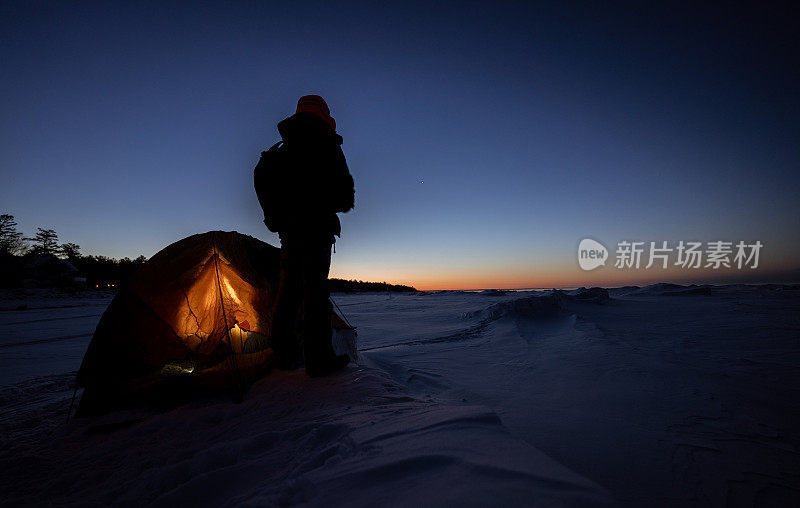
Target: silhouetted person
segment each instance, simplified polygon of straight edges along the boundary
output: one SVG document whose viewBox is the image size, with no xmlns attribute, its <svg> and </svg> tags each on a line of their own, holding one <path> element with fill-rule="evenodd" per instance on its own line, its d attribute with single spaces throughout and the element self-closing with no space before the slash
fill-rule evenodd
<svg viewBox="0 0 800 508">
<path fill-rule="evenodd" d="M 342 139 L 336 132 L 336 125 L 324 100 L 315 94 L 300 97 L 295 114 L 278 123 L 278 128 L 282 141 L 263 154 L 256 171 L 256 190 L 265 212 L 265 222 L 271 231 L 279 232 L 281 244 L 281 265 L 280 282 L 275 304 L 271 337 L 278 367 L 289 368 L 299 360 L 302 343 L 307 373 L 313 376 L 322 375 L 344 367 L 349 361 L 348 355 L 336 355 L 331 344 L 331 305 L 329 300 L 328 281 L 332 246 L 342 229 L 336 212 L 347 212 L 354 207 L 354 182 L 341 149 Z M 298 314 L 302 315 L 298 331 Z"/>
</svg>

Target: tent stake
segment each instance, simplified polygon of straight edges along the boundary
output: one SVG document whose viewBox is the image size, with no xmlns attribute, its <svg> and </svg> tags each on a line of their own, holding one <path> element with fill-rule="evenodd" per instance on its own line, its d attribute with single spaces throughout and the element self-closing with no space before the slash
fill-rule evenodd
<svg viewBox="0 0 800 508">
<path fill-rule="evenodd" d="M 72 412 L 73 407 L 77 392 L 79 388 L 79 387 L 76 382 L 76 386 L 72 396 L 67 416 L 66 420 L 66 424 L 70 424 L 69 423 Z"/>
</svg>

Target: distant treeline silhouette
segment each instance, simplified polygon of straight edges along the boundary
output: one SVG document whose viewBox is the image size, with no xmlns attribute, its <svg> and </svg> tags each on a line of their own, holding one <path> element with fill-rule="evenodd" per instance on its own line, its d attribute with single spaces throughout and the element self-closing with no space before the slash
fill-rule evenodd
<svg viewBox="0 0 800 508">
<path fill-rule="evenodd" d="M 418 291 L 413 287 L 404 285 L 390 284 L 383 282 L 366 282 L 358 280 L 347 280 L 335 278 L 329 279 L 329 290 L 332 292 L 414 292 Z"/>
<path fill-rule="evenodd" d="M 70 260 L 77 269 L 86 276 L 88 287 L 100 287 L 101 289 L 109 284 L 117 284 L 126 281 L 135 270 L 146 262 L 147 258 L 140 256 L 134 259 L 126 257 L 121 259 L 110 258 L 103 256 L 81 256 Z"/>
<path fill-rule="evenodd" d="M 37 234 L 32 238 L 26 238 L 18 231 L 16 221 L 13 215 L 3 214 L 0 218 L 0 287 L 10 288 L 27 286 L 36 287 L 64 287 L 115 288 L 148 259 L 143 255 L 133 259 L 127 258 L 117 259 L 104 256 L 81 255 L 79 245 L 72 243 L 59 244 L 57 234 L 53 229 L 37 228 Z"/>
<path fill-rule="evenodd" d="M 83 287 L 104 289 L 115 288 L 128 279 L 133 272 L 148 260 L 145 256 L 117 259 L 104 256 L 88 255 L 81 254 L 79 245 L 72 243 L 59 244 L 58 234 L 52 229 L 38 228 L 34 238 L 26 238 L 17 228 L 17 224 L 13 215 L 3 214 L 0 218 L 0 288 L 15 288 L 30 285 L 34 287 Z M 330 292 L 417 292 L 414 287 L 383 282 L 369 282 L 333 278 L 329 280 Z"/>
</svg>

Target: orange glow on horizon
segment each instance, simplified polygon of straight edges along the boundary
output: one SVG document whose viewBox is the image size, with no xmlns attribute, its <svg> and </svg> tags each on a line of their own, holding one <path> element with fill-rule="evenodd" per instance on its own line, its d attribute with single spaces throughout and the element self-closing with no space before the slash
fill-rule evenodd
<svg viewBox="0 0 800 508">
<path fill-rule="evenodd" d="M 423 271 L 405 271 L 394 276 L 372 273 L 347 273 L 331 274 L 331 277 L 406 285 L 423 291 L 438 290 L 516 289 L 553 288 L 574 288 L 584 286 L 617 287 L 629 285 L 641 286 L 663 282 L 681 284 L 713 284 L 758 283 L 760 276 L 765 283 L 781 280 L 785 283 L 799 282 L 789 275 L 792 270 L 764 269 L 756 273 L 733 269 L 727 270 L 713 270 L 709 269 L 691 270 L 675 268 L 652 270 L 635 270 L 601 269 L 596 271 L 584 272 L 572 266 L 540 270 L 536 272 L 498 269 L 492 270 L 442 270 L 437 272 Z"/>
</svg>

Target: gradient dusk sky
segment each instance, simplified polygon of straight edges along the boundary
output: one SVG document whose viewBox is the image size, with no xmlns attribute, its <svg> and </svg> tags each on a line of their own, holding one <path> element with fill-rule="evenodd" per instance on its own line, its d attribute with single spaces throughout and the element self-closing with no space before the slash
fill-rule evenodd
<svg viewBox="0 0 800 508">
<path fill-rule="evenodd" d="M 78 243 L 86 255 L 149 256 L 182 237 L 214 229 L 236 230 L 278 245 L 277 237 L 266 230 L 252 184 L 252 170 L 261 152 L 279 139 L 275 124 L 292 113 L 301 94 L 320 94 L 329 102 L 356 185 L 356 209 L 342 216 L 343 232 L 333 257 L 332 276 L 413 284 L 422 289 L 558 287 L 656 282 L 797 281 L 800 265 L 800 63 L 797 32 L 798 8 L 771 7 L 762 2 L 743 7 L 690 3 L 612 2 L 318 2 L 84 2 L 14 1 L 0 3 L 0 172 L 0 213 L 14 214 L 26 236 L 40 227 L 56 229 L 62 242 Z M 619 240 L 762 242 L 757 270 L 615 269 L 611 264 L 586 273 L 577 266 L 577 245 L 588 236 L 614 250 Z"/>
</svg>

